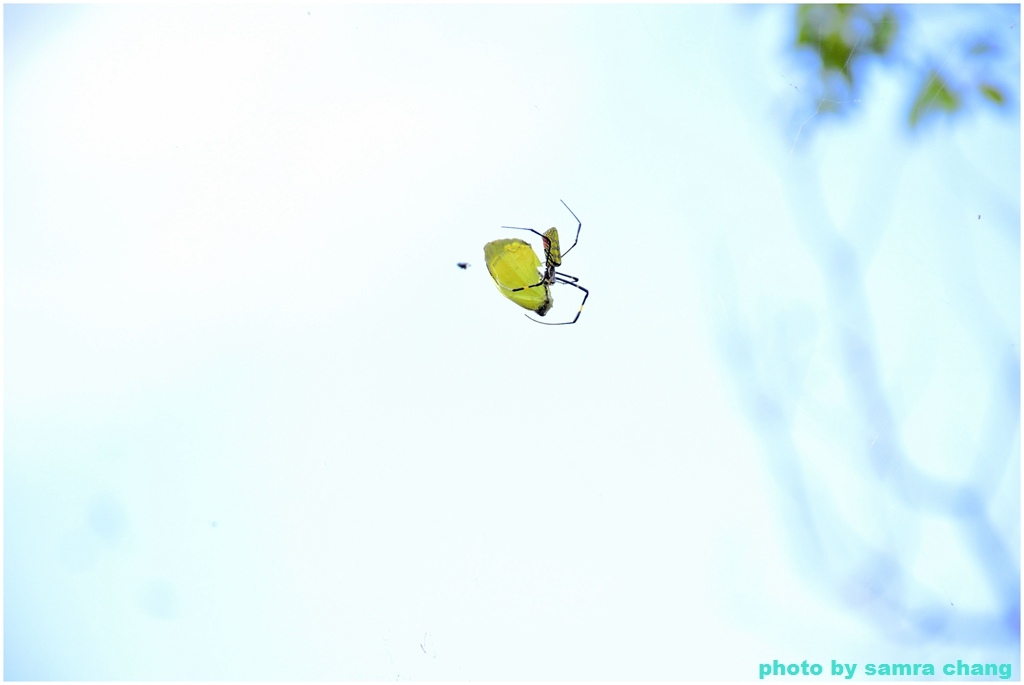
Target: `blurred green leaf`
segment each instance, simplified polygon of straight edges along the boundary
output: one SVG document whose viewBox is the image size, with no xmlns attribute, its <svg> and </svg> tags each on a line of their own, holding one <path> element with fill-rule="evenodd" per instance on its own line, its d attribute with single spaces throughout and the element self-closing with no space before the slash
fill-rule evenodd
<svg viewBox="0 0 1024 685">
<path fill-rule="evenodd" d="M 912 128 L 919 124 L 924 117 L 936 113 L 953 113 L 960 107 L 961 101 L 957 95 L 950 87 L 944 78 L 937 71 L 932 70 L 926 79 L 910 110 L 909 119 L 909 124 Z"/>
<path fill-rule="evenodd" d="M 1006 99 L 1001 89 L 993 85 L 982 83 L 979 87 L 981 93 L 985 98 L 998 105 L 1003 105 L 1006 103 Z"/>
<path fill-rule="evenodd" d="M 855 82 L 855 72 L 857 64 L 872 56 L 882 56 L 889 52 L 897 36 L 899 21 L 895 10 L 878 6 L 814 4 L 797 6 L 795 49 L 813 53 L 817 59 L 822 99 L 842 102 L 854 100 L 859 83 Z"/>
<path fill-rule="evenodd" d="M 995 53 L 997 49 L 995 45 L 985 40 L 983 40 L 975 43 L 969 48 L 968 53 L 972 55 L 983 55 L 991 53 Z"/>
<path fill-rule="evenodd" d="M 879 18 L 873 25 L 874 31 L 871 44 L 871 48 L 873 52 L 879 55 L 885 55 L 889 52 L 893 45 L 897 36 L 898 30 L 898 19 L 895 13 L 890 9 L 886 9 Z"/>
</svg>

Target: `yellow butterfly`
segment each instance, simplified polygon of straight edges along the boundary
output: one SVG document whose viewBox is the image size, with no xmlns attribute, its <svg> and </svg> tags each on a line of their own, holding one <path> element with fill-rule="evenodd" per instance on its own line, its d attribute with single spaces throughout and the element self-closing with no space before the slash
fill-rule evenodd
<svg viewBox="0 0 1024 685">
<path fill-rule="evenodd" d="M 542 238 L 546 258 L 543 264 L 530 244 L 520 239 L 500 239 L 487 243 L 484 247 L 484 255 L 488 270 L 500 292 L 506 297 L 520 306 L 544 316 L 554 304 L 549 287 L 557 282 L 574 286 L 584 292 L 584 298 L 573 320 L 559 323 L 548 323 L 527 317 L 536 322 L 548 325 L 562 325 L 573 324 L 578 320 L 590 291 L 578 284 L 578 278 L 556 271 L 562 260 L 557 229 L 553 227 L 542 233 L 531 228 L 501 226 L 510 229 L 531 231 Z M 578 222 L 576 239 L 565 254 L 576 246 L 581 228 L 581 222 L 563 200 L 562 203 Z"/>
</svg>

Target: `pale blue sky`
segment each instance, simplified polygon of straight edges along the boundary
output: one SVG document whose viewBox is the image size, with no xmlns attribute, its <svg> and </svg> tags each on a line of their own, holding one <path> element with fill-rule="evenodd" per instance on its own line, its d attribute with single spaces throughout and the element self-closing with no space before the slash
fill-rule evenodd
<svg viewBox="0 0 1024 685">
<path fill-rule="evenodd" d="M 1019 664 L 1019 635 L 992 627 L 1007 603 L 1005 569 L 1019 574 L 1020 123 L 1016 100 L 1009 115 L 988 109 L 905 136 L 909 72 L 872 70 L 853 115 L 836 124 L 792 115 L 813 103 L 806 74 L 788 52 L 793 10 L 783 6 L 6 6 L 4 10 L 5 676 L 9 679 L 755 679 L 761 661 L 980 661 Z M 581 239 L 563 266 L 592 292 L 578 325 L 554 328 L 533 324 L 495 290 L 482 261 L 483 243 L 509 234 L 501 225 L 575 228 L 560 198 L 583 220 Z M 933 8 L 907 23 L 910 62 L 951 57 L 963 32 L 1009 32 L 1004 59 L 1019 97 L 1019 7 Z M 990 540 L 978 542 L 975 526 L 934 506 L 911 468 L 979 494 Z M 817 237 L 832 231 L 846 239 L 857 267 L 844 287 L 830 289 L 829 246 Z M 555 286 L 551 322 L 572 318 L 580 293 Z M 844 330 L 869 341 L 867 372 L 854 372 Z M 885 402 L 858 397 L 856 380 L 876 378 Z"/>
</svg>

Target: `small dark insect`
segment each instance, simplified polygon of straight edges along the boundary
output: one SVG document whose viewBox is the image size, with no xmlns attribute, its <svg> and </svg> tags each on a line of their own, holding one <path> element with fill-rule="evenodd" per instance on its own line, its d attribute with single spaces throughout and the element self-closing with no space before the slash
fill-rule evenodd
<svg viewBox="0 0 1024 685">
<path fill-rule="evenodd" d="M 979 215 L 981 214 L 977 215 L 977 219 L 979 220 L 981 219 L 981 215 Z"/>
<path fill-rule="evenodd" d="M 458 262 L 457 264 L 458 268 L 462 269 L 464 270 L 468 268 L 471 264 L 464 262 Z"/>
</svg>

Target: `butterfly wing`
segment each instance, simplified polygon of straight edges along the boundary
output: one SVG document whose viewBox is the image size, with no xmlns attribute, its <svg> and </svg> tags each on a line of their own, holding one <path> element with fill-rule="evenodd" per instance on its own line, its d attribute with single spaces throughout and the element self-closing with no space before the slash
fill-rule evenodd
<svg viewBox="0 0 1024 685">
<path fill-rule="evenodd" d="M 525 309 L 533 311 L 542 316 L 551 308 L 553 302 L 548 284 L 535 285 L 543 280 L 539 269 L 543 265 L 530 244 L 520 239 L 501 239 L 487 243 L 484 247 L 484 254 L 488 270 L 500 292 L 506 297 Z"/>
</svg>

